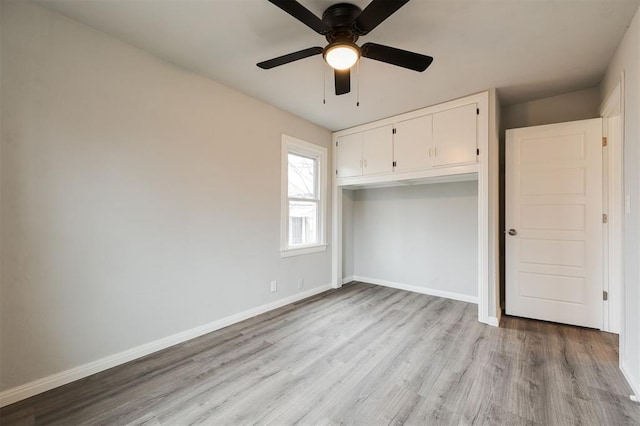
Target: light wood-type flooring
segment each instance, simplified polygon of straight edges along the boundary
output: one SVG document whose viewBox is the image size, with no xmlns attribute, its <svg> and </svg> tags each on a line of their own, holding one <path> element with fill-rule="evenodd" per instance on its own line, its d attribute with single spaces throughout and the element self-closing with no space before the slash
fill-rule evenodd
<svg viewBox="0 0 640 426">
<path fill-rule="evenodd" d="M 247 424 L 288 425 L 356 424 L 361 425 L 455 425 L 478 424 L 528 425 L 640 425 L 640 406 L 628 400 L 631 391 L 618 368 L 617 336 L 584 328 L 506 317 L 499 329 L 477 323 L 477 305 L 360 283 L 353 284 L 301 301 L 1 409 L 0 424 L 119 425 L 243 425 Z"/>
</svg>

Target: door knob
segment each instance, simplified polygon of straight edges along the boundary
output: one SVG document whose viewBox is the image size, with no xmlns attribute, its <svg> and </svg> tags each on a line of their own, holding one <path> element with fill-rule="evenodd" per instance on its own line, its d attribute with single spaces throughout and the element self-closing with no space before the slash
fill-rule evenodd
<svg viewBox="0 0 640 426">
<path fill-rule="evenodd" d="M 509 229 L 508 234 L 512 236 L 513 236 L 517 235 L 517 231 L 516 230 L 512 228 L 513 229 Z"/>
</svg>

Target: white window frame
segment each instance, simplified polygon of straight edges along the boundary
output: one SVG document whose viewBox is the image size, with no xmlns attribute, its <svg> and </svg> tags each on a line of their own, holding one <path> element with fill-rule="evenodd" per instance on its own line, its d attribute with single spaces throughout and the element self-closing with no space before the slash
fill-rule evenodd
<svg viewBox="0 0 640 426">
<path fill-rule="evenodd" d="M 327 224 L 327 209 L 328 153 L 327 148 L 314 144 L 283 134 L 282 138 L 281 161 L 281 241 L 280 249 L 282 258 L 325 251 L 328 245 L 326 236 Z M 315 159 L 317 163 L 318 200 L 318 215 L 317 222 L 318 242 L 313 244 L 291 247 L 288 238 L 289 228 L 288 165 L 288 157 L 289 153 Z"/>
</svg>

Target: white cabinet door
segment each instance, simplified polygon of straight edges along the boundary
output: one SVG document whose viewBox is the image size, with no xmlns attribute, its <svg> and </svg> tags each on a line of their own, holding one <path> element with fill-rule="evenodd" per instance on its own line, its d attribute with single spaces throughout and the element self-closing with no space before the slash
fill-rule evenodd
<svg viewBox="0 0 640 426">
<path fill-rule="evenodd" d="M 389 173 L 393 171 L 393 127 L 390 125 L 368 130 L 362 133 L 363 141 L 363 174 L 367 175 L 385 173 Z"/>
<path fill-rule="evenodd" d="M 433 138 L 434 148 L 432 160 L 433 167 L 473 163 L 477 161 L 477 107 L 475 103 L 433 114 Z"/>
<path fill-rule="evenodd" d="M 429 115 L 396 123 L 396 131 L 394 136 L 393 149 L 393 157 L 395 164 L 395 171 L 399 172 L 426 169 L 430 168 L 430 162 L 429 153 L 432 148 L 432 116 Z"/>
<path fill-rule="evenodd" d="M 336 168 L 338 172 L 337 176 L 340 178 L 358 176 L 362 176 L 362 167 L 363 163 L 362 158 L 363 154 L 362 133 L 353 134 L 344 136 L 337 139 L 336 158 Z"/>
</svg>

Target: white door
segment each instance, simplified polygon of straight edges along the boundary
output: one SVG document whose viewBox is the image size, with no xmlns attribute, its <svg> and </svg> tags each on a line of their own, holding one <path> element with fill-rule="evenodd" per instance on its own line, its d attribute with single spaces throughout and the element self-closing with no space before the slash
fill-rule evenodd
<svg viewBox="0 0 640 426">
<path fill-rule="evenodd" d="M 506 134 L 506 314 L 511 315 L 596 328 L 602 328 L 602 142 L 602 119 L 593 119 L 573 122 L 509 130 Z"/>
<path fill-rule="evenodd" d="M 365 131 L 362 133 L 363 143 L 363 175 L 377 174 L 382 173 L 389 173 L 393 171 L 393 134 L 392 136 L 393 128 L 389 125 Z"/>
<path fill-rule="evenodd" d="M 362 167 L 363 163 L 362 158 L 363 153 L 362 138 L 362 133 L 357 133 L 338 138 L 336 150 L 336 168 L 338 172 L 337 176 L 341 178 L 348 177 L 358 176 L 362 175 Z"/>
<path fill-rule="evenodd" d="M 400 122 L 396 124 L 396 131 L 393 140 L 393 157 L 395 165 L 395 171 L 408 171 L 426 169 L 430 167 L 429 151 L 432 147 L 432 116 L 428 115 Z"/>
</svg>

